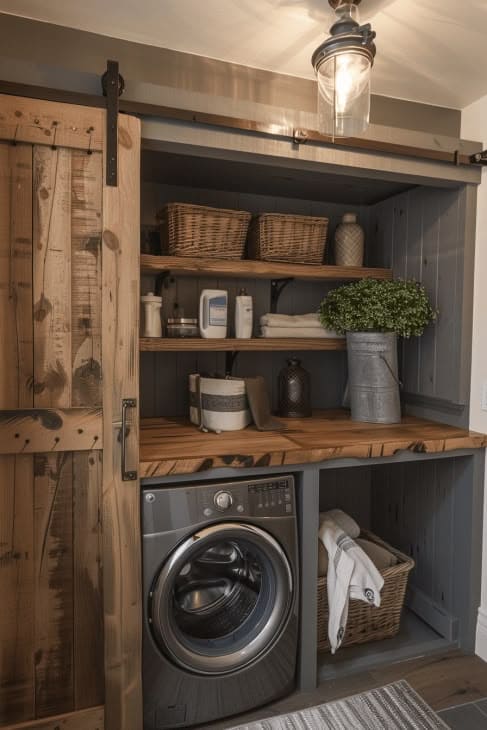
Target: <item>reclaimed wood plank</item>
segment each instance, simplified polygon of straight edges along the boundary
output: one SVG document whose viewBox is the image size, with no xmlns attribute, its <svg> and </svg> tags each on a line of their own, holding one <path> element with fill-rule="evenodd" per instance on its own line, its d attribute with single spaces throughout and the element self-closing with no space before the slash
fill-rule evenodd
<svg viewBox="0 0 487 730">
<path fill-rule="evenodd" d="M 71 150 L 34 146 L 34 294 L 34 346 L 35 350 L 34 373 L 35 406 L 39 407 L 60 406 L 69 406 L 71 401 L 71 160 Z"/>
<path fill-rule="evenodd" d="M 102 406 L 101 319 L 102 315 L 101 286 L 102 265 L 101 248 L 103 160 L 100 152 L 88 156 L 85 152 L 72 151 L 71 204 L 72 266 L 71 293 L 72 298 L 71 317 L 72 341 L 72 406 L 96 408 Z M 98 451 L 81 452 L 77 445 L 73 457 L 73 548 L 74 692 L 75 709 L 80 709 L 102 704 L 104 699 L 102 565 L 102 522 L 101 518 L 102 484 L 102 453 Z"/>
<path fill-rule="evenodd" d="M 35 594 L 36 598 L 35 621 L 35 659 L 36 693 L 35 699 L 36 717 L 40 718 L 71 711 L 74 705 L 73 670 L 73 544 L 72 536 L 73 466 L 71 453 L 56 454 L 37 454 L 34 458 L 34 484 Z"/>
<path fill-rule="evenodd" d="M 262 466 L 284 464 L 312 463 L 339 458 L 356 458 L 369 459 L 392 456 L 402 451 L 411 451 L 417 453 L 439 453 L 461 449 L 484 448 L 487 444 L 487 436 L 438 423 L 407 416 L 400 424 L 389 425 L 354 423 L 344 411 L 318 412 L 311 419 L 279 419 L 287 426 L 284 432 L 259 432 L 252 426 L 240 432 L 203 433 L 184 419 L 141 419 L 140 468 L 142 477 L 204 471 L 211 468 Z"/>
<path fill-rule="evenodd" d="M 0 587 L 2 606 L 0 613 L 0 723 L 18 722 L 34 717 L 34 667 L 33 662 L 34 640 L 33 626 L 34 620 L 34 604 L 33 487 L 32 456 L 0 456 Z"/>
<path fill-rule="evenodd" d="M 195 351 L 199 352 L 252 351 L 266 352 L 281 351 L 342 351 L 346 349 L 346 338 L 262 338 L 240 339 L 229 338 L 221 339 L 187 338 L 140 338 L 139 348 L 143 352 L 172 352 Z"/>
<path fill-rule="evenodd" d="M 392 270 L 383 268 L 349 267 L 330 265 L 318 266 L 299 264 L 291 264 L 249 260 L 230 260 L 190 257 L 160 256 L 145 254 L 141 256 L 141 269 L 143 273 L 148 274 L 169 271 L 174 274 L 183 274 L 187 276 L 215 276 L 245 278 L 257 278 L 268 279 L 289 277 L 306 280 L 353 280 L 365 278 L 384 279 L 392 279 Z"/>
<path fill-rule="evenodd" d="M 101 153 L 89 155 L 74 150 L 71 154 L 71 223 L 72 257 L 71 293 L 72 369 L 72 406 L 102 406 L 101 353 L 101 319 L 102 315 L 101 300 L 101 269 L 102 189 L 103 170 Z"/>
<path fill-rule="evenodd" d="M 101 705 L 85 710 L 53 716 L 47 719 L 37 720 L 25 722 L 18 724 L 2 727 L 2 730 L 104 730 L 104 709 Z"/>
<path fill-rule="evenodd" d="M 103 574 L 105 631 L 106 730 L 142 730 L 141 639 L 142 624 L 140 510 L 138 481 L 124 483 L 121 479 L 121 451 L 119 442 L 121 427 L 121 403 L 123 398 L 138 398 L 138 378 L 139 356 L 138 352 L 140 265 L 140 121 L 124 114 L 118 120 L 119 187 L 103 187 L 103 341 L 102 345 L 104 422 L 103 501 Z M 138 468 L 138 410 L 134 408 L 126 437 L 128 457 L 127 468 Z"/>
<path fill-rule="evenodd" d="M 73 650 L 74 678 L 74 703 L 76 710 L 101 704 L 104 700 L 104 662 L 102 572 L 102 517 L 101 513 L 102 501 L 102 451 L 73 454 L 73 600 L 74 641 Z"/>
<path fill-rule="evenodd" d="M 33 462 L 31 456 L 0 456 L 0 594 L 3 600 L 0 615 L 0 724 L 25 720 L 34 717 L 34 675 L 32 658 L 34 647 L 33 623 L 34 619 L 33 574 Z M 32 290 L 32 150 L 29 146 L 0 144 L 0 340 L 3 344 L 0 384 L 0 408 L 30 407 L 33 403 L 32 387 L 33 373 Z"/>
<path fill-rule="evenodd" d="M 82 451 L 103 448 L 103 433 L 102 408 L 32 408 L 28 409 L 0 410 L 0 454 L 55 452 L 77 450 Z"/>
<path fill-rule="evenodd" d="M 3 94 L 0 97 L 0 139 L 4 140 L 51 146 L 55 143 L 59 147 L 87 150 L 102 150 L 105 110 L 42 100 L 31 99 Z"/>
</svg>

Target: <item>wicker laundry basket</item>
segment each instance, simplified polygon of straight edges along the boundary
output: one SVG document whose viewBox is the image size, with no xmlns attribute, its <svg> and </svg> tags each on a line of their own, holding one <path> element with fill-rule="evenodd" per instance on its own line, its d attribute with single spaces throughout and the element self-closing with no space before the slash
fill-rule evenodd
<svg viewBox="0 0 487 730">
<path fill-rule="evenodd" d="M 164 206 L 157 215 L 160 225 L 162 254 L 186 257 L 201 257 L 231 259 L 240 259 L 244 256 L 245 242 L 251 215 L 247 212 L 181 203 L 169 203 Z"/>
<path fill-rule="evenodd" d="M 350 601 L 347 626 L 345 636 L 341 646 L 347 646 L 394 637 L 399 632 L 401 614 L 404 602 L 409 572 L 414 566 L 414 562 L 411 558 L 392 547 L 370 532 L 362 529 L 362 537 L 385 548 L 398 558 L 398 564 L 380 572 L 385 582 L 381 592 L 381 607 L 376 607 L 355 599 Z M 330 645 L 328 639 L 328 622 L 329 614 L 326 584 L 326 576 L 319 576 L 318 581 L 318 652 L 325 652 L 330 650 Z"/>
<path fill-rule="evenodd" d="M 249 258 L 258 260 L 319 265 L 323 263 L 328 227 L 328 219 L 321 217 L 302 216 L 266 213 L 255 216 L 250 225 L 248 244 L 248 254 Z"/>
</svg>

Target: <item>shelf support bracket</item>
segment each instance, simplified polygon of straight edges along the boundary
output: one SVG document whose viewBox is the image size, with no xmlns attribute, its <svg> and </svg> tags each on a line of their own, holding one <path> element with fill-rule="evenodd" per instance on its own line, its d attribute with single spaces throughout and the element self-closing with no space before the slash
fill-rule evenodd
<svg viewBox="0 0 487 730">
<path fill-rule="evenodd" d="M 294 280 L 294 277 L 287 277 L 289 278 L 275 279 L 271 280 L 271 287 L 270 310 L 271 313 L 276 313 L 279 299 L 285 287 Z"/>
<path fill-rule="evenodd" d="M 119 98 L 123 93 L 125 86 L 125 82 L 123 78 L 119 73 L 119 65 L 117 61 L 107 60 L 107 69 L 101 79 L 103 94 L 106 98 L 106 186 L 118 187 L 118 126 Z"/>
<path fill-rule="evenodd" d="M 234 365 L 239 353 L 238 351 L 227 351 L 225 357 L 225 375 L 231 377 L 233 372 Z"/>
<path fill-rule="evenodd" d="M 170 271 L 166 270 L 158 274 L 155 279 L 155 294 L 158 296 L 162 296 L 163 288 L 169 288 L 169 286 L 174 280 Z"/>
</svg>

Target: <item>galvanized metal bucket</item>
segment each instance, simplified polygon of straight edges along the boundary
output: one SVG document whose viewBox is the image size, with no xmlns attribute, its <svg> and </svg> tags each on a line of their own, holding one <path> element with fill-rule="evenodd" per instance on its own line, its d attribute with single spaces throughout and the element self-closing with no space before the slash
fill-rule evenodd
<svg viewBox="0 0 487 730">
<path fill-rule="evenodd" d="M 401 421 L 401 413 L 398 372 L 397 349 L 397 335 L 393 333 L 365 332 L 347 332 L 347 338 L 350 400 L 352 420 L 376 423 L 397 423 Z"/>
</svg>

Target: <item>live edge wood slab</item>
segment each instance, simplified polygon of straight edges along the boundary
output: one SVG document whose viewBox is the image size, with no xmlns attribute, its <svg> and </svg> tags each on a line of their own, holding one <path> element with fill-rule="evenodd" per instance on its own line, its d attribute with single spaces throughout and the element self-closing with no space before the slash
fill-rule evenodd
<svg viewBox="0 0 487 730">
<path fill-rule="evenodd" d="M 242 431 L 217 434 L 200 432 L 197 428 L 184 419 L 143 419 L 141 423 L 140 454 L 140 477 L 148 477 L 190 474 L 221 467 L 243 468 L 313 463 L 340 458 L 373 458 L 390 456 L 405 450 L 422 453 L 439 453 L 487 446 L 487 436 L 446 425 L 411 417 L 405 417 L 400 424 L 387 425 L 352 422 L 346 411 L 318 411 L 309 419 L 282 419 L 286 427 L 286 431 L 260 432 L 252 426 Z"/>
</svg>

